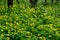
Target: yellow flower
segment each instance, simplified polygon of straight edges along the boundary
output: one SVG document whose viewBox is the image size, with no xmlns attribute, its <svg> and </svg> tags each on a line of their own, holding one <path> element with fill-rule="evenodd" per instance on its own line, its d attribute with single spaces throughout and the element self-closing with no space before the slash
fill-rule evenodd
<svg viewBox="0 0 60 40">
<path fill-rule="evenodd" d="M 5 27 L 6 30 L 8 30 L 8 27 Z"/>
<path fill-rule="evenodd" d="M 50 27 L 52 29 L 53 28 L 53 24 L 49 24 L 48 27 Z"/>
<path fill-rule="evenodd" d="M 7 35 L 8 36 L 10 36 L 9 32 Z"/>
<path fill-rule="evenodd" d="M 21 30 L 26 30 L 23 28 L 21 28 Z"/>
<path fill-rule="evenodd" d="M 31 23 L 30 26 L 32 26 L 36 23 Z"/>
<path fill-rule="evenodd" d="M 26 32 L 29 34 L 31 32 Z"/>
<path fill-rule="evenodd" d="M 4 34 L 1 34 L 2 37 L 4 37 Z"/>
<path fill-rule="evenodd" d="M 59 34 L 58 30 L 56 33 L 57 34 Z"/>
<path fill-rule="evenodd" d="M 0 19 L 3 19 L 2 15 L 1 17 L 0 15 Z"/>
<path fill-rule="evenodd" d="M 7 40 L 10 40 L 10 37 L 7 37 Z"/>
<path fill-rule="evenodd" d="M 19 18 L 20 17 L 16 16 L 16 20 L 19 20 Z"/>
<path fill-rule="evenodd" d="M 32 18 L 29 18 L 30 21 Z"/>
<path fill-rule="evenodd" d="M 27 10 L 28 11 L 31 9 L 28 7 Z"/>
<path fill-rule="evenodd" d="M 20 10 L 20 12 L 23 12 L 23 10 Z"/>
<path fill-rule="evenodd" d="M 55 31 L 57 31 L 57 29 L 55 28 L 52 29 Z"/>
<path fill-rule="evenodd" d="M 38 36 L 33 36 L 36 37 Z"/>
<path fill-rule="evenodd" d="M 11 34 L 14 34 L 14 32 L 11 32 Z"/>
<path fill-rule="evenodd" d="M 48 36 L 51 37 L 51 35 Z"/>
<path fill-rule="evenodd" d="M 31 12 L 36 10 L 33 8 L 30 9 Z"/>
<path fill-rule="evenodd" d="M 18 26 L 14 26 L 15 30 L 17 27 Z"/>
<path fill-rule="evenodd" d="M 53 24 L 50 24 L 50 26 L 53 26 Z"/>
<path fill-rule="evenodd" d="M 37 35 L 40 36 L 40 34 Z"/>
<path fill-rule="evenodd" d="M 39 37 L 39 39 L 44 39 L 41 37 Z"/>
<path fill-rule="evenodd" d="M 49 7 L 49 10 L 52 11 L 53 10 L 52 7 Z"/>
<path fill-rule="evenodd" d="M 27 36 L 30 38 L 31 38 L 31 36 Z"/>
<path fill-rule="evenodd" d="M 4 31 L 2 28 L 1 31 Z"/>
<path fill-rule="evenodd" d="M 42 37 L 45 39 L 42 40 L 46 40 L 46 37 Z"/>
<path fill-rule="evenodd" d="M 54 17 L 53 16 L 49 19 L 53 19 Z"/>
<path fill-rule="evenodd" d="M 13 24 L 11 22 L 10 24 L 11 28 Z"/>
<path fill-rule="evenodd" d="M 47 13 L 42 14 L 45 16 L 47 16 Z"/>
</svg>

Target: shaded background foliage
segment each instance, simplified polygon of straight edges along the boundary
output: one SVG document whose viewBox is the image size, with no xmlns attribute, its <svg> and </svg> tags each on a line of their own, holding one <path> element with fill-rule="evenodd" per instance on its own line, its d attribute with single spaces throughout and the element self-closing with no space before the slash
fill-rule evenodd
<svg viewBox="0 0 60 40">
<path fill-rule="evenodd" d="M 29 0 L 18 0 L 19 1 L 19 5 L 24 4 L 27 6 L 30 6 Z M 7 6 L 7 0 L 0 0 L 0 7 L 2 5 Z M 44 3 L 45 0 L 38 0 L 37 5 L 38 6 L 43 3 Z M 14 6 L 16 4 L 18 4 L 17 1 L 17 0 L 13 0 L 14 2 L 13 1 Z M 51 3 L 51 0 L 47 0 L 48 3 Z M 56 1 L 57 0 L 54 0 L 54 4 Z M 53 4 L 53 3 L 52 2 L 52 4 Z"/>
</svg>

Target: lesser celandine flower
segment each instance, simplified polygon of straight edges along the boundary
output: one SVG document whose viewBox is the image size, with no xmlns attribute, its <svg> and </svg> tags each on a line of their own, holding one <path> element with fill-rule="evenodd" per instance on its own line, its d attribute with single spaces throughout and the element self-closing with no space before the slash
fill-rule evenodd
<svg viewBox="0 0 60 40">
<path fill-rule="evenodd" d="M 56 33 L 57 34 L 59 34 L 58 30 Z"/>
<path fill-rule="evenodd" d="M 21 30 L 25 30 L 25 28 L 21 28 Z"/>
<path fill-rule="evenodd" d="M 49 37 L 52 37 L 50 34 Z"/>
<path fill-rule="evenodd" d="M 3 19 L 3 16 L 0 16 L 0 19 Z"/>
<path fill-rule="evenodd" d="M 40 34 L 37 35 L 40 36 Z"/>
<path fill-rule="evenodd" d="M 10 37 L 7 37 L 7 40 L 10 40 Z"/>
<path fill-rule="evenodd" d="M 36 23 L 31 23 L 30 26 L 32 26 Z"/>
<path fill-rule="evenodd" d="M 18 26 L 14 26 L 15 30 L 17 27 Z"/>
<path fill-rule="evenodd" d="M 47 26 L 50 27 L 52 30 L 53 27 L 51 23 L 50 25 Z"/>
<path fill-rule="evenodd" d="M 1 34 L 2 37 L 4 37 L 4 34 Z"/>
<path fill-rule="evenodd" d="M 13 24 L 13 23 L 11 21 L 10 26 L 11 28 Z"/>
<path fill-rule="evenodd" d="M 31 12 L 36 10 L 33 8 L 30 9 Z"/>
<path fill-rule="evenodd" d="M 44 39 L 41 37 L 39 37 L 39 39 Z"/>
<path fill-rule="evenodd" d="M 2 32 L 5 30 L 1 29 Z"/>
<path fill-rule="evenodd" d="M 46 40 L 46 37 L 42 37 L 45 39 L 42 40 Z"/>
</svg>

